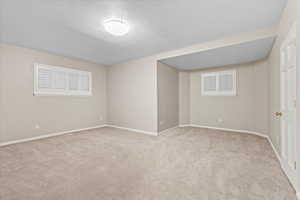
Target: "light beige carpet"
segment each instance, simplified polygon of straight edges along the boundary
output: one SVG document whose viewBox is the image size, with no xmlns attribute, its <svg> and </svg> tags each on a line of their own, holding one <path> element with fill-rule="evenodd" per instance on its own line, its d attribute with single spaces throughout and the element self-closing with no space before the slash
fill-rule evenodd
<svg viewBox="0 0 300 200">
<path fill-rule="evenodd" d="M 0 200 L 7 200 L 296 200 L 294 192 L 287 179 L 281 170 L 278 162 L 267 140 L 258 136 L 195 128 L 178 128 L 167 132 L 159 137 L 155 137 L 112 128 L 102 128 L 20 144 L 0 147 Z"/>
</svg>

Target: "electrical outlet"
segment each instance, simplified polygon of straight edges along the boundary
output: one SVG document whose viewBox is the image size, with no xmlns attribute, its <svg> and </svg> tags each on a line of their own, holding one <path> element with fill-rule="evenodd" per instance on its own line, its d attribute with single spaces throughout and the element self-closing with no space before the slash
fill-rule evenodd
<svg viewBox="0 0 300 200">
<path fill-rule="evenodd" d="M 164 123 L 164 121 L 160 121 L 160 125 L 163 125 Z"/>
<path fill-rule="evenodd" d="M 35 127 L 35 129 L 39 129 L 40 128 L 39 124 L 36 124 Z"/>
<path fill-rule="evenodd" d="M 100 116 L 99 119 L 101 121 L 103 121 L 103 116 Z"/>
</svg>

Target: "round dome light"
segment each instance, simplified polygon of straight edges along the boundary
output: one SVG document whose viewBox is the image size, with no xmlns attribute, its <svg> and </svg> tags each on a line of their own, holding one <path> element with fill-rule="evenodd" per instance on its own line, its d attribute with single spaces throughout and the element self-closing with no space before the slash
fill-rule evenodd
<svg viewBox="0 0 300 200">
<path fill-rule="evenodd" d="M 111 19 L 109 20 L 104 22 L 104 27 L 106 31 L 115 36 L 121 36 L 127 34 L 129 31 L 129 25 L 124 21 L 120 19 Z"/>
</svg>

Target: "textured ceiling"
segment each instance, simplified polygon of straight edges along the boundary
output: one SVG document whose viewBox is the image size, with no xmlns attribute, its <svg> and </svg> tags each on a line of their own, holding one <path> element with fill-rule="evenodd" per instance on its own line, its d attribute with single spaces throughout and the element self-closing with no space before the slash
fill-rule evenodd
<svg viewBox="0 0 300 200">
<path fill-rule="evenodd" d="M 222 66 L 250 62 L 260 60 L 268 56 L 273 44 L 275 37 L 271 37 L 267 38 L 261 39 L 235 45 L 212 49 L 191 54 L 174 57 L 161 60 L 160 61 L 164 63 L 174 67 L 178 69 L 185 70 L 201 69 L 205 68 Z"/>
<path fill-rule="evenodd" d="M 187 46 L 197 43 L 208 41 L 272 26 L 278 23 L 283 9 L 287 0 L 158 0 L 33 0 L 0 0 L 0 41 L 7 43 L 46 51 L 61 55 L 83 59 L 104 64 L 113 64 L 125 61 Z M 130 32 L 122 37 L 114 37 L 103 30 L 102 21 L 112 17 L 124 17 L 131 26 Z"/>
</svg>

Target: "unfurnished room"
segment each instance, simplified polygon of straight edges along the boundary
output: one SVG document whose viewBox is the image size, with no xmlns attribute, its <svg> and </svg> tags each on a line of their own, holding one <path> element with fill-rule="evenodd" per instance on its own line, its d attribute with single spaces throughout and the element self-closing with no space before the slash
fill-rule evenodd
<svg viewBox="0 0 300 200">
<path fill-rule="evenodd" d="M 0 0 L 0 200 L 300 200 L 300 71 L 298 57 L 300 46 L 297 28 L 300 24 L 300 4 L 297 0 L 91 0 Z"/>
</svg>

